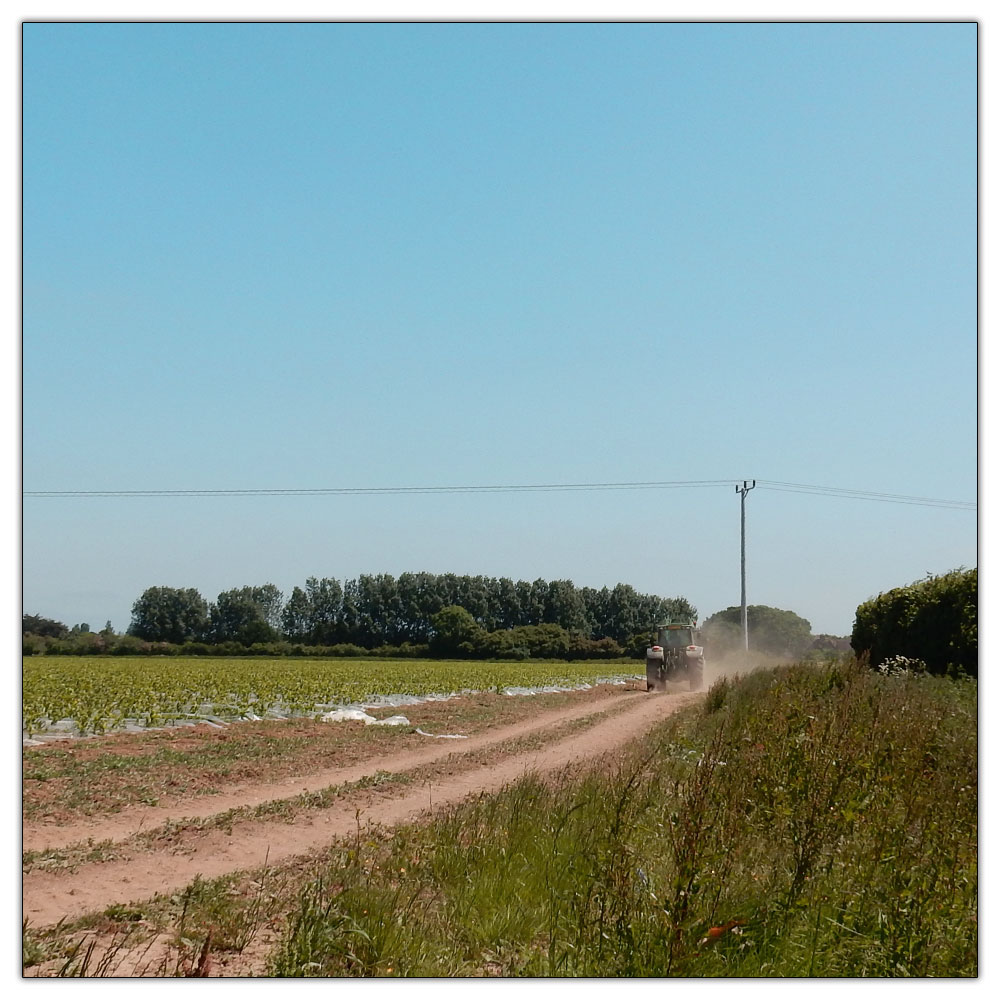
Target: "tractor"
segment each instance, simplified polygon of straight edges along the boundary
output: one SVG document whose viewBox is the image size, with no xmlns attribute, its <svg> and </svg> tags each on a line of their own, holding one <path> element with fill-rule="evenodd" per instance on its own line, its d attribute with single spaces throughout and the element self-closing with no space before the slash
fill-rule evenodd
<svg viewBox="0 0 1000 1000">
<path fill-rule="evenodd" d="M 680 682 L 686 679 L 692 692 L 702 688 L 705 658 L 700 631 L 693 620 L 673 620 L 665 624 L 657 626 L 653 645 L 646 649 L 647 691 L 664 691 L 668 682 Z"/>
</svg>

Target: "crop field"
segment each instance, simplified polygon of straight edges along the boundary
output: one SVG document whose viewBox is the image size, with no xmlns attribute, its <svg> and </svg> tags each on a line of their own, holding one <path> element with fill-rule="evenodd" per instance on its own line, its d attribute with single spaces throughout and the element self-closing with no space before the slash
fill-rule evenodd
<svg viewBox="0 0 1000 1000">
<path fill-rule="evenodd" d="M 45 733 L 56 722 L 70 723 L 79 734 L 100 734 L 129 726 L 154 727 L 184 720 L 306 716 L 335 707 L 403 696 L 422 697 L 468 691 L 503 691 L 515 688 L 576 687 L 601 680 L 636 676 L 637 668 L 630 663 L 542 661 L 507 663 L 479 661 L 168 657 L 33 657 L 23 660 L 22 696 L 23 730 L 30 735 Z"/>
</svg>

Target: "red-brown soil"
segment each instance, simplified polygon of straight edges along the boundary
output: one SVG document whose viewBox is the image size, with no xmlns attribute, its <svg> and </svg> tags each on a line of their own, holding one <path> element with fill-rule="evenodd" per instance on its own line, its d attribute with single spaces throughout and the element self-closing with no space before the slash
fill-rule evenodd
<svg viewBox="0 0 1000 1000">
<path fill-rule="evenodd" d="M 184 888 L 197 876 L 207 879 L 308 854 L 368 823 L 389 826 L 419 819 L 426 811 L 456 802 L 469 795 L 492 791 L 530 771 L 547 772 L 606 755 L 646 732 L 650 727 L 700 696 L 689 693 L 654 695 L 620 689 L 585 695 L 556 710 L 544 710 L 514 723 L 504 722 L 462 740 L 419 738 L 386 754 L 372 743 L 375 754 L 338 757 L 340 764 L 271 780 L 240 780 L 213 795 L 180 796 L 153 806 L 134 806 L 100 818 L 70 818 L 62 824 L 34 823 L 24 827 L 24 850 L 49 850 L 85 841 L 111 841 L 121 846 L 110 861 L 87 863 L 68 871 L 31 870 L 23 878 L 23 915 L 33 927 L 42 927 L 104 909 Z M 370 777 L 379 772 L 414 775 L 411 781 L 355 791 L 320 809 L 302 809 L 285 818 L 235 820 L 230 826 L 200 829 L 184 837 L 183 819 L 212 817 L 236 807 L 258 805 Z M 168 823 L 179 825 L 179 834 L 145 843 L 128 838 Z M 360 735 L 364 729 L 362 723 L 336 723 Z M 128 752 L 127 739 L 118 737 L 117 752 Z M 524 749 L 524 740 L 536 740 L 532 749 Z"/>
</svg>

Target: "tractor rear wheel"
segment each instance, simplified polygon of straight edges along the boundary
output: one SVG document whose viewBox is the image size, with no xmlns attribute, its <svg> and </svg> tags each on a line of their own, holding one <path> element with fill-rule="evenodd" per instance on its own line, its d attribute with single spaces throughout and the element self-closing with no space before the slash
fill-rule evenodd
<svg viewBox="0 0 1000 1000">
<path fill-rule="evenodd" d="M 662 687 L 663 660 L 653 658 L 646 661 L 647 692 L 655 691 Z"/>
<path fill-rule="evenodd" d="M 703 672 L 704 664 L 700 662 L 689 668 L 689 690 L 694 691 L 702 690 L 703 682 Z"/>
</svg>

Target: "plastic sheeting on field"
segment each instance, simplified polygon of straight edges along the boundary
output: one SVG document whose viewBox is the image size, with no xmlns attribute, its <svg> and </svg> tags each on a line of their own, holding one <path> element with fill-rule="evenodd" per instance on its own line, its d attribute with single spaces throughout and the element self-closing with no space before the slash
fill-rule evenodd
<svg viewBox="0 0 1000 1000">
<path fill-rule="evenodd" d="M 592 686 L 588 684 L 582 683 L 574 686 L 566 685 L 551 685 L 535 687 L 522 687 L 516 686 L 508 687 L 503 689 L 503 694 L 507 696 L 526 696 L 544 693 L 559 693 L 569 691 L 587 690 Z"/>
<path fill-rule="evenodd" d="M 453 692 L 424 695 L 394 694 L 374 696 L 359 705 L 335 707 L 329 703 L 315 706 L 315 710 L 334 709 L 318 717 L 325 721 L 363 721 L 368 725 L 412 725 L 406 717 L 400 715 L 379 721 L 363 709 L 395 708 L 450 699 L 477 693 L 473 688 Z M 210 702 L 200 705 L 197 710 L 175 718 L 160 726 L 149 726 L 136 719 L 123 720 L 109 732 L 139 733 L 185 726 L 207 725 L 216 728 L 224 728 L 235 722 L 285 720 L 298 715 L 279 701 L 265 710 L 263 716 L 250 712 L 245 715 L 222 718 L 212 713 L 215 708 Z M 46 723 L 41 732 L 22 732 L 23 747 L 41 746 L 58 741 L 74 740 L 86 735 L 79 732 L 73 720 L 65 719 Z M 644 675 L 632 674 L 596 678 L 591 683 L 563 684 L 529 687 L 506 687 L 502 693 L 508 696 L 525 696 L 543 693 L 583 690 L 602 684 L 624 685 L 627 679 L 640 678 Z M 466 738 L 462 736 L 421 733 L 434 738 Z M 311 713 L 305 717 L 317 717 Z"/>
<path fill-rule="evenodd" d="M 402 715 L 396 715 L 382 720 L 378 720 L 361 709 L 346 708 L 333 711 L 320 716 L 320 721 L 327 722 L 354 721 L 361 721 L 368 725 L 393 726 L 410 725 L 409 719 Z"/>
<path fill-rule="evenodd" d="M 420 696 L 400 693 L 374 696 L 360 704 L 362 708 L 400 707 L 438 701 L 446 701 L 464 694 L 473 693 L 470 689 L 461 692 L 435 693 Z"/>
</svg>

